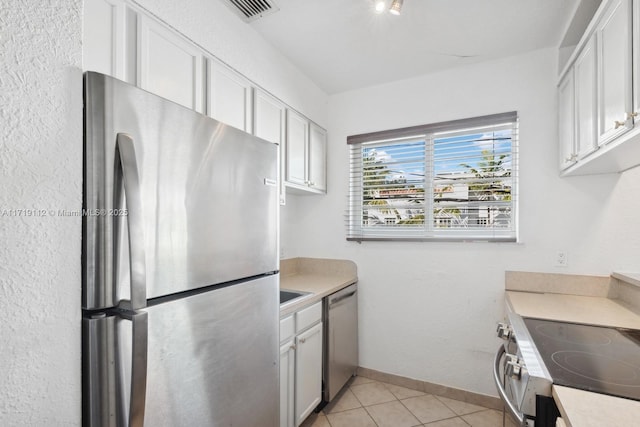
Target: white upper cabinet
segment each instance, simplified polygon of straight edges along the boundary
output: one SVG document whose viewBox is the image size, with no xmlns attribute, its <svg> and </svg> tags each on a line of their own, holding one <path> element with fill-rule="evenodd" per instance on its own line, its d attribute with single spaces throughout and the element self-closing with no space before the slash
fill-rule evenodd
<svg viewBox="0 0 640 427">
<path fill-rule="evenodd" d="M 632 54 L 632 67 L 634 88 L 633 89 L 633 109 L 631 113 L 632 120 L 637 123 L 640 119 L 638 115 L 640 112 L 640 5 L 637 1 L 632 4 L 632 45 L 633 49 Z"/>
<path fill-rule="evenodd" d="M 307 160 L 309 133 L 309 120 L 303 116 L 291 110 L 287 110 L 286 141 L 286 179 L 287 183 L 307 187 Z"/>
<path fill-rule="evenodd" d="M 282 167 L 285 163 L 284 155 L 286 108 L 284 104 L 263 90 L 256 88 L 254 91 L 254 96 L 253 105 L 254 109 L 253 116 L 254 121 L 253 128 L 253 134 L 266 140 L 279 144 L 279 153 L 280 202 L 283 206 L 286 201 L 285 196 L 284 179 L 282 171 Z"/>
<path fill-rule="evenodd" d="M 597 131 L 597 122 L 596 117 L 597 113 L 596 92 L 597 94 L 596 75 L 597 60 L 596 51 L 596 40 L 594 35 L 587 42 L 576 60 L 574 68 L 575 92 L 575 115 L 574 119 L 575 125 L 575 153 L 578 159 L 583 159 L 596 150 L 598 146 Z"/>
<path fill-rule="evenodd" d="M 130 83 L 135 83 L 135 14 L 122 0 L 85 0 L 84 4 L 83 47 L 83 70 L 88 71 L 93 71 L 112 76 Z"/>
<path fill-rule="evenodd" d="M 222 64 L 214 60 L 210 60 L 208 70 L 208 81 L 207 114 L 215 119 L 232 126 L 251 133 L 252 121 L 252 86 L 250 82 L 241 75 Z"/>
<path fill-rule="evenodd" d="M 566 73 L 558 86 L 559 116 L 559 130 L 560 150 L 559 155 L 560 169 L 564 170 L 573 165 L 578 161 L 585 158 L 598 148 L 597 139 L 596 70 L 596 49 L 595 36 L 592 36 L 582 49 L 575 61 L 573 68 Z"/>
<path fill-rule="evenodd" d="M 123 3 L 112 0 L 86 0 L 84 4 L 83 49 L 83 69 L 90 71 L 95 71 L 112 76 L 118 77 L 117 63 L 119 59 L 118 51 L 122 49 L 119 45 L 123 38 L 117 35 L 124 35 L 123 30 L 117 32 L 116 28 L 123 25 L 122 13 Z"/>
<path fill-rule="evenodd" d="M 306 193 L 326 193 L 326 157 L 327 143 L 326 132 L 302 115 L 288 109 L 286 105 L 264 90 L 254 87 L 251 81 L 219 60 L 193 42 L 147 12 L 144 8 L 130 0 L 84 0 L 83 67 L 84 71 L 95 71 L 115 77 L 216 119 L 224 123 L 278 144 L 280 148 L 280 203 L 285 204 L 285 186 Z"/>
<path fill-rule="evenodd" d="M 632 40 L 631 36 L 632 22 L 632 0 L 611 0 L 596 30 L 599 48 L 600 65 L 598 77 L 599 111 L 599 144 L 606 144 L 631 128 L 633 123 L 628 115 L 632 110 Z"/>
<path fill-rule="evenodd" d="M 286 185 L 293 190 L 309 193 L 326 193 L 326 162 L 327 140 L 326 131 L 308 120 L 307 118 L 291 110 L 287 110 L 286 139 L 286 158 L 285 177 Z"/>
<path fill-rule="evenodd" d="M 138 14 L 138 85 L 144 89 L 164 97 L 199 112 L 203 112 L 203 55 L 199 48 L 171 30 L 143 14 Z"/>
<path fill-rule="evenodd" d="M 559 153 L 559 164 L 562 171 L 576 162 L 575 138 L 575 116 L 574 73 L 567 73 L 560 83 L 558 87 L 559 131 L 560 148 Z"/>
<path fill-rule="evenodd" d="M 563 74 L 558 85 L 559 117 L 560 169 L 563 175 L 577 175 L 621 172 L 640 164 L 640 126 L 635 126 L 640 103 L 640 0 L 603 0 Z"/>
<path fill-rule="evenodd" d="M 266 92 L 260 89 L 254 89 L 254 123 L 253 130 L 254 135 L 274 143 L 283 144 L 285 137 L 285 128 L 286 106 L 281 102 Z"/>
<path fill-rule="evenodd" d="M 327 135 L 326 131 L 318 126 L 314 123 L 311 123 L 310 127 L 309 146 L 309 180 L 308 185 L 314 189 L 326 192 L 326 161 Z"/>
</svg>

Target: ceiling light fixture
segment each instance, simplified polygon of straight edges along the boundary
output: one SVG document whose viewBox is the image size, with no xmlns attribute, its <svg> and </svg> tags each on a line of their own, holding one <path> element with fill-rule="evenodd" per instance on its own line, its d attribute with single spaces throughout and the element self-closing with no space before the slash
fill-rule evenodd
<svg viewBox="0 0 640 427">
<path fill-rule="evenodd" d="M 393 1 L 389 10 L 390 13 L 394 15 L 400 15 L 403 4 L 403 0 L 393 0 Z"/>
<path fill-rule="evenodd" d="M 384 11 L 386 8 L 386 1 L 384 0 L 375 0 L 375 12 L 379 14 L 380 13 L 384 12 Z"/>
</svg>

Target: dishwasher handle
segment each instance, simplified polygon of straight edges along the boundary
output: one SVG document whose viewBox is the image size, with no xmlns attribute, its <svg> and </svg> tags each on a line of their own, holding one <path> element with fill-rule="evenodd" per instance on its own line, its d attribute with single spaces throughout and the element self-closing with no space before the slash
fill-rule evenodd
<svg viewBox="0 0 640 427">
<path fill-rule="evenodd" d="M 329 305 L 331 306 L 336 304 L 346 299 L 351 297 L 357 293 L 357 290 L 355 290 L 351 292 L 343 295 L 338 296 L 329 300 Z"/>
</svg>

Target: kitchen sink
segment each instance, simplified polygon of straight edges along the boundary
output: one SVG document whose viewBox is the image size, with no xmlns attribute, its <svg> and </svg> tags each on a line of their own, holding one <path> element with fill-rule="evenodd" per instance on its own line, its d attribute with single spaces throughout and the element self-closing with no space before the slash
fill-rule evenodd
<svg viewBox="0 0 640 427">
<path fill-rule="evenodd" d="M 291 290 L 287 290 L 281 289 L 280 292 L 280 306 L 290 305 L 300 300 L 308 297 L 313 294 L 309 292 L 304 292 Z"/>
</svg>

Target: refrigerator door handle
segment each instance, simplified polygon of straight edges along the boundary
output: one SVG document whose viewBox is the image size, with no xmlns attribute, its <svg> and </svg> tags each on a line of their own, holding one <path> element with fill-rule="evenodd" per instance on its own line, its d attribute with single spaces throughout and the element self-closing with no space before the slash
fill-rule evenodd
<svg viewBox="0 0 640 427">
<path fill-rule="evenodd" d="M 115 427 L 120 426 L 143 427 L 145 417 L 148 352 L 148 313 L 143 311 L 135 313 L 118 310 L 117 315 L 103 313 L 83 318 L 83 393 L 86 397 L 83 406 L 83 426 L 92 427 Z M 121 321 L 129 322 L 132 328 L 118 326 Z M 129 378 L 124 377 L 125 372 L 129 372 Z M 125 404 L 126 395 L 129 401 Z"/>
<path fill-rule="evenodd" d="M 144 312 L 138 312 L 131 315 L 123 314 L 122 317 L 132 321 L 131 374 L 131 381 L 129 409 L 129 427 L 143 427 L 145 415 L 146 393 L 147 369 L 148 339 L 148 313 Z"/>
<path fill-rule="evenodd" d="M 130 283 L 130 297 L 131 311 L 146 307 L 146 280 L 145 247 L 141 196 L 138 170 L 133 140 L 131 136 L 125 133 L 118 133 L 116 141 L 115 170 L 114 179 L 124 181 L 124 196 L 126 200 L 129 249 Z M 116 184 L 114 188 L 114 200 L 117 201 L 121 198 L 119 193 L 121 186 Z M 114 227 L 117 227 L 118 215 L 113 215 Z"/>
</svg>

